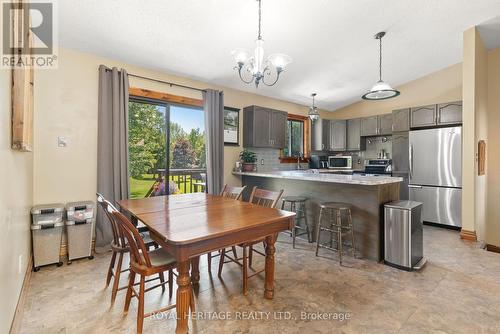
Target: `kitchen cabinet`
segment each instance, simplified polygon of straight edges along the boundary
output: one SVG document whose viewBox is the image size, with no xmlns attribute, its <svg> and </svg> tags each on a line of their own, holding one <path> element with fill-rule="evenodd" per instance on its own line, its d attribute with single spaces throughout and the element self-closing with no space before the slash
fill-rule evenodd
<svg viewBox="0 0 500 334">
<path fill-rule="evenodd" d="M 390 114 L 379 115 L 378 118 L 378 134 L 381 135 L 391 135 L 392 133 L 393 117 L 392 113 L 388 113 Z"/>
<path fill-rule="evenodd" d="M 346 151 L 346 135 L 347 129 L 346 124 L 346 120 L 330 120 L 330 151 Z"/>
<path fill-rule="evenodd" d="M 374 136 L 378 135 L 378 116 L 373 116 L 371 117 L 362 118 L 361 120 L 361 136 Z"/>
<path fill-rule="evenodd" d="M 410 129 L 410 109 L 408 108 L 403 108 L 405 109 L 400 109 L 392 111 L 393 121 L 392 119 L 393 124 L 392 129 L 393 132 L 398 132 L 409 131 Z"/>
<path fill-rule="evenodd" d="M 392 114 L 384 114 L 386 115 L 381 115 L 363 118 L 361 120 L 361 136 L 367 136 L 390 135 L 392 132 Z"/>
<path fill-rule="evenodd" d="M 392 141 L 392 170 L 395 172 L 409 172 L 409 132 L 399 132 L 393 134 Z"/>
<path fill-rule="evenodd" d="M 285 147 L 287 118 L 287 113 L 282 111 L 256 106 L 250 106 L 243 109 L 244 126 L 243 141 L 243 147 L 274 148 L 280 149 Z"/>
<path fill-rule="evenodd" d="M 321 151 L 328 150 L 330 145 L 330 127 L 329 120 L 323 119 L 319 119 L 312 122 L 311 127 L 311 150 L 316 151 Z"/>
<path fill-rule="evenodd" d="M 458 124 L 462 123 L 462 101 L 458 101 L 456 102 L 438 104 L 437 109 L 438 114 L 437 119 L 437 123 L 440 125 L 454 124 Z"/>
<path fill-rule="evenodd" d="M 435 126 L 437 122 L 437 110 L 436 105 L 426 105 L 428 106 L 417 107 L 413 107 L 410 109 L 411 119 L 411 128 Z"/>
<path fill-rule="evenodd" d="M 364 150 L 366 141 L 361 139 L 361 119 L 348 119 L 347 122 L 347 142 L 346 149 L 349 151 L 355 151 Z"/>
</svg>

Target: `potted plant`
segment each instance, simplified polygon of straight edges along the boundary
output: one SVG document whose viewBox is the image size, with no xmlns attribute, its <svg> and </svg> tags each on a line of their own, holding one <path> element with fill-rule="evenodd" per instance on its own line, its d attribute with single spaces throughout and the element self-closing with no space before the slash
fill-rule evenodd
<svg viewBox="0 0 500 334">
<path fill-rule="evenodd" d="M 256 153 L 253 152 L 245 149 L 246 150 L 241 151 L 239 155 L 240 159 L 242 163 L 242 170 L 245 172 L 251 172 L 255 170 L 257 158 Z"/>
</svg>

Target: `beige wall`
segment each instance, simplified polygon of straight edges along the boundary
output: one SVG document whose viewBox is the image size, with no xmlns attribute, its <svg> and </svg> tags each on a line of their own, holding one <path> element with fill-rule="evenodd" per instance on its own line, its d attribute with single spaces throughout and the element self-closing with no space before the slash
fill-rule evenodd
<svg viewBox="0 0 500 334">
<path fill-rule="evenodd" d="M 34 196 L 35 203 L 44 203 L 58 201 L 64 202 L 77 200 L 94 199 L 96 189 L 97 121 L 98 67 L 101 63 L 108 66 L 124 67 L 130 73 L 141 75 L 201 88 L 212 88 L 224 90 L 226 106 L 241 108 L 245 106 L 255 104 L 283 110 L 295 114 L 307 114 L 307 107 L 257 95 L 174 76 L 103 58 L 62 48 L 59 55 L 59 69 L 49 71 L 38 71 L 35 84 L 35 99 L 36 111 L 35 115 Z M 141 79 L 131 78 L 129 86 L 143 88 L 197 98 L 201 98 L 201 93 L 195 91 L 173 87 Z M 224 172 L 225 182 L 232 184 L 239 184 L 239 179 L 230 174 L 241 148 L 226 146 L 225 151 L 225 163 Z M 65 136 L 69 142 L 67 148 L 57 148 L 57 136 Z M 244 131 L 240 114 L 240 136 Z"/>
<path fill-rule="evenodd" d="M 407 83 L 400 86 L 396 87 L 402 94 L 396 98 L 380 101 L 361 101 L 337 110 L 328 114 L 328 118 L 333 118 L 346 119 L 388 113 L 395 109 L 429 104 L 461 100 L 462 98 L 462 65 L 459 63 Z"/>
<path fill-rule="evenodd" d="M 487 182 L 488 186 L 487 191 L 487 214 L 486 237 L 486 243 L 500 247 L 500 207 L 499 203 L 500 195 L 500 48 L 488 51 L 488 140 L 487 171 L 488 175 Z"/>
<path fill-rule="evenodd" d="M 1 227 L 0 238 L 0 333 L 8 333 L 11 324 L 25 275 L 30 254 L 30 221 L 29 212 L 32 202 L 33 153 L 12 151 L 10 147 L 11 137 L 10 125 L 11 121 L 11 72 L 7 70 L 0 70 L 0 223 Z"/>
</svg>

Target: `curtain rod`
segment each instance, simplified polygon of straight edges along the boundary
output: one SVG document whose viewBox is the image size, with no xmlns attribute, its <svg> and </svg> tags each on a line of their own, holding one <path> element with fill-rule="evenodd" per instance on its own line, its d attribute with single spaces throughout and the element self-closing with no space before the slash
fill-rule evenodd
<svg viewBox="0 0 500 334">
<path fill-rule="evenodd" d="M 134 74 L 130 73 L 127 73 L 128 75 L 134 77 L 146 80 L 153 81 L 161 83 L 166 84 L 172 87 L 173 86 L 194 90 L 202 92 L 206 92 L 206 90 L 205 89 L 201 89 L 194 87 L 183 85 L 171 82 L 161 80 L 147 77 Z M 106 68 L 106 71 L 112 71 L 112 69 L 108 68 Z"/>
</svg>

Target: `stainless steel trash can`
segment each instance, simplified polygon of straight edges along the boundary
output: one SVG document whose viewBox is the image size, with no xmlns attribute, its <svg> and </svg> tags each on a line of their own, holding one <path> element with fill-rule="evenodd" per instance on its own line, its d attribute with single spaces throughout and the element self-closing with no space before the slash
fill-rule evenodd
<svg viewBox="0 0 500 334">
<path fill-rule="evenodd" d="M 72 260 L 87 257 L 85 258 L 93 259 L 92 250 L 92 240 L 94 232 L 94 223 L 95 209 L 94 202 L 90 201 L 83 201 L 79 202 L 71 202 L 66 204 L 66 211 L 67 215 L 66 224 L 68 248 L 68 264 L 71 264 Z"/>
<path fill-rule="evenodd" d="M 62 234 L 64 223 L 63 219 L 64 213 L 64 205 L 58 203 L 56 204 L 41 205 L 35 206 L 31 209 L 32 221 L 31 225 L 34 263 L 34 271 L 38 271 L 41 266 L 56 263 L 59 267 L 63 264 L 60 260 L 60 249 Z"/>
<path fill-rule="evenodd" d="M 413 201 L 397 201 L 384 205 L 385 224 L 384 229 L 384 262 L 389 265 L 397 268 L 410 271 L 420 269 L 425 263 L 423 256 L 423 224 L 421 212 L 422 210 L 422 203 Z"/>
</svg>

